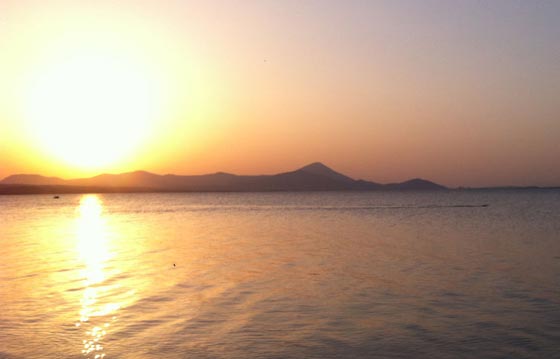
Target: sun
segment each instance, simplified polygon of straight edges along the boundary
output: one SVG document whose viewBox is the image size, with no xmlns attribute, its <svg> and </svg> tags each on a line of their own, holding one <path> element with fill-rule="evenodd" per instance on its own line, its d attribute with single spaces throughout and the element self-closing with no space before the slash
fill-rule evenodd
<svg viewBox="0 0 560 359">
<path fill-rule="evenodd" d="M 44 151 L 69 164 L 81 168 L 101 168 L 115 163 L 133 154 L 149 136 L 160 112 L 160 98 L 156 79 L 134 59 L 103 52 L 91 53 L 68 54 L 64 59 L 43 65 L 27 82 L 24 98 L 25 121 L 35 140 Z"/>
</svg>

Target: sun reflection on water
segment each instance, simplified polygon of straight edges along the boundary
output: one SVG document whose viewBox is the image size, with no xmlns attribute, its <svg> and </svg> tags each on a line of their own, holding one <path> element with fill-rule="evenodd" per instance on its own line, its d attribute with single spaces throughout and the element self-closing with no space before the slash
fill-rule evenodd
<svg viewBox="0 0 560 359">
<path fill-rule="evenodd" d="M 108 243 L 108 227 L 103 214 L 103 206 L 99 197 L 95 195 L 85 195 L 81 199 L 78 209 L 79 216 L 76 220 L 77 228 L 77 247 L 79 256 L 84 265 L 82 275 L 84 282 L 84 290 L 81 302 L 80 318 L 75 327 L 82 327 L 85 333 L 85 337 L 82 341 L 82 354 L 89 358 L 97 359 L 104 358 L 106 354 L 103 345 L 103 340 L 111 324 L 116 318 L 116 313 L 121 306 L 116 303 L 110 303 L 107 299 L 103 300 L 106 296 L 107 286 L 102 285 L 106 280 L 106 265 L 111 256 Z"/>
</svg>

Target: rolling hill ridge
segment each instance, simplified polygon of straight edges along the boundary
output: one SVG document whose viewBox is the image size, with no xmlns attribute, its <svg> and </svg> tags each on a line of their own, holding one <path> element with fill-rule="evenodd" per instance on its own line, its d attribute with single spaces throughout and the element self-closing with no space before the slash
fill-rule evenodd
<svg viewBox="0 0 560 359">
<path fill-rule="evenodd" d="M 103 174 L 88 178 L 66 180 L 55 177 L 45 177 L 40 175 L 20 174 L 8 176 L 0 182 L 0 193 L 74 193 L 91 192 L 87 189 L 102 192 L 199 192 L 206 191 L 210 192 L 221 191 L 243 192 L 256 191 L 313 191 L 378 190 L 441 190 L 447 188 L 436 183 L 422 179 L 414 179 L 399 183 L 383 184 L 362 180 L 356 180 L 333 170 L 320 162 L 316 162 L 293 171 L 270 175 L 238 175 L 221 172 L 203 175 L 176 175 L 172 174 L 160 175 L 144 171 L 138 171 L 119 174 Z"/>
</svg>

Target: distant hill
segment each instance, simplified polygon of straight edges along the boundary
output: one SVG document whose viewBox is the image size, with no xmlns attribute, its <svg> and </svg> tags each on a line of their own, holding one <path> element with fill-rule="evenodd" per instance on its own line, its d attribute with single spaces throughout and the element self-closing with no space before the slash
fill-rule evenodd
<svg viewBox="0 0 560 359">
<path fill-rule="evenodd" d="M 65 184 L 65 180 L 57 177 L 47 177 L 39 175 L 33 174 L 19 174 L 15 175 L 12 175 L 5 178 L 0 182 L 0 184 L 14 184 L 37 185 L 61 185 Z"/>
<path fill-rule="evenodd" d="M 272 175 L 242 176 L 220 172 L 212 174 L 183 176 L 170 174 L 166 175 L 159 175 L 144 171 L 138 171 L 120 174 L 104 174 L 89 178 L 65 180 L 59 178 L 25 174 L 9 176 L 0 182 L 0 194 L 21 193 L 71 193 L 94 192 L 143 192 L 150 191 L 157 192 L 234 191 L 238 192 L 259 191 L 345 191 L 368 190 L 441 190 L 447 187 L 426 180 L 414 179 L 400 183 L 383 184 L 362 180 L 356 180 L 335 171 L 321 163 L 315 162 L 294 171 Z"/>
<path fill-rule="evenodd" d="M 442 190 L 447 188 L 443 186 L 430 181 L 418 178 L 416 178 L 400 183 L 396 183 L 388 184 L 384 185 L 384 188 L 394 190 Z"/>
</svg>

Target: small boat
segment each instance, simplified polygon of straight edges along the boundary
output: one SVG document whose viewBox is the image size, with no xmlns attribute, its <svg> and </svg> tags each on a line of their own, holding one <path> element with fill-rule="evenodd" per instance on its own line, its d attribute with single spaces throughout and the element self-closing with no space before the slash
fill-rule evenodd
<svg viewBox="0 0 560 359">
<path fill-rule="evenodd" d="M 53 196 L 54 199 L 58 199 L 61 198 L 57 195 Z"/>
</svg>

